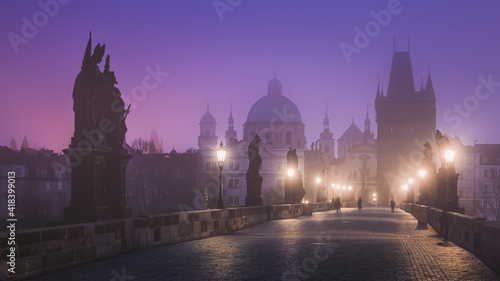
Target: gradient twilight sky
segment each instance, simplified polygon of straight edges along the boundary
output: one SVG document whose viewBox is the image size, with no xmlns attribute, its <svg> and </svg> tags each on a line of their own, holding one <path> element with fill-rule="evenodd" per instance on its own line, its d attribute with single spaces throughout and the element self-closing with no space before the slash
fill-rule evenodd
<svg viewBox="0 0 500 281">
<path fill-rule="evenodd" d="M 73 132 L 72 89 L 81 64 L 89 32 L 92 31 L 93 47 L 99 42 L 106 44 L 106 54 L 111 54 L 111 70 L 115 72 L 122 95 L 128 97 L 135 86 L 142 85 L 147 66 L 171 73 L 133 109 L 127 119 L 129 142 L 140 136 L 149 138 L 151 131 L 156 128 L 167 152 L 174 146 L 180 153 L 191 147 L 197 148 L 198 124 L 209 101 L 211 111 L 217 120 L 217 133 L 220 139 L 224 137 L 231 100 L 238 138 L 242 138 L 242 127 L 252 103 L 267 93 L 267 84 L 275 72 L 283 87 L 283 93 L 299 107 L 306 128 L 307 146 L 318 138 L 322 128 L 326 101 L 334 138 L 338 138 L 350 125 L 353 115 L 357 125 L 362 129 L 367 103 L 372 121 L 372 131 L 376 131 L 374 104 L 378 74 L 381 82 L 387 86 L 393 51 L 393 37 L 396 37 L 396 50 L 407 50 L 406 38 L 410 36 L 410 51 L 417 90 L 421 74 L 426 80 L 429 61 L 437 102 L 437 127 L 450 135 L 459 135 L 465 144 L 472 144 L 475 138 L 481 143 L 500 143 L 500 134 L 494 120 L 499 120 L 500 87 L 493 87 L 494 92 L 489 97 L 475 105 L 473 96 L 480 76 L 500 82 L 500 1 L 463 1 L 401 0 L 399 6 L 402 12 L 392 15 L 390 22 L 348 63 L 339 46 L 343 42 L 354 45 L 355 26 L 363 29 L 373 18 L 369 11 L 378 12 L 395 0 L 337 1 L 320 0 L 314 1 L 243 0 L 229 12 L 224 12 L 222 22 L 211 0 L 143 1 L 62 1 L 57 12 L 45 24 L 38 1 L 0 0 L 0 91 L 1 99 L 0 122 L 0 145 L 7 145 L 13 137 L 20 143 L 25 135 L 31 143 L 58 151 L 68 145 Z M 9 32 L 22 36 L 23 16 L 32 22 L 34 16 L 41 26 L 33 36 L 17 46 L 17 54 L 9 39 Z M 455 103 L 473 108 L 459 126 L 449 118 L 461 115 L 453 112 Z M 222 0 L 219 2 L 238 4 L 239 0 Z M 448 119 L 442 115 L 452 109 Z M 56 0 L 40 0 L 47 4 Z"/>
</svg>

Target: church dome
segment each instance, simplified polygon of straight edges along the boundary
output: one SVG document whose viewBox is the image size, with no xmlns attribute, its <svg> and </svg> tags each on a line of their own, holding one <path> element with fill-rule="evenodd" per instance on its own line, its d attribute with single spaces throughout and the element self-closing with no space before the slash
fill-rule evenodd
<svg viewBox="0 0 500 281">
<path fill-rule="evenodd" d="M 202 116 L 200 120 L 200 124 L 203 124 L 216 123 L 216 120 L 214 116 L 210 113 L 208 105 L 207 104 L 207 109 L 206 113 Z"/>
<path fill-rule="evenodd" d="M 268 84 L 268 94 L 256 101 L 251 108 L 247 116 L 246 122 L 269 122 L 273 121 L 296 122 L 302 123 L 301 115 L 296 105 L 291 100 L 281 94 L 282 84 L 275 76 Z"/>
</svg>

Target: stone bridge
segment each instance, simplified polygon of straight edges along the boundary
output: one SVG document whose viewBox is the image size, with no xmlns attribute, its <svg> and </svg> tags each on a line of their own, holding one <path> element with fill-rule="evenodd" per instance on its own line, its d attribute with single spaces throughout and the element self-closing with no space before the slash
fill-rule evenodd
<svg viewBox="0 0 500 281">
<path fill-rule="evenodd" d="M 434 229 L 440 210 L 419 206 L 404 205 L 393 214 L 389 208 L 379 207 L 364 208 L 360 211 L 354 208 L 343 208 L 341 214 L 331 210 L 331 204 L 283 205 L 186 212 L 158 215 L 131 219 L 103 221 L 92 223 L 17 231 L 18 244 L 15 275 L 6 280 L 19 280 L 35 276 L 33 280 L 267 280 L 500 280 L 498 275 L 500 236 L 500 227 L 455 214 L 449 242 L 442 239 Z M 6 257 L 5 233 L 2 239 L 1 256 Z M 5 262 L 1 263 L 1 277 L 6 275 Z M 424 208 L 426 224 L 422 215 Z M 417 219 L 409 213 L 414 213 Z"/>
</svg>

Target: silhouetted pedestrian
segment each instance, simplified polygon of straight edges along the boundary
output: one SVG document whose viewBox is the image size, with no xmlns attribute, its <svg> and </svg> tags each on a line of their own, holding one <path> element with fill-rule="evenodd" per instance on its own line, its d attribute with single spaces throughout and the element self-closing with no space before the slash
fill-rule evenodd
<svg viewBox="0 0 500 281">
<path fill-rule="evenodd" d="M 338 210 L 337 211 L 337 215 L 340 211 L 341 214 L 341 206 L 340 197 L 337 197 L 334 202 L 334 209 Z"/>
<path fill-rule="evenodd" d="M 361 211 L 362 207 L 362 202 L 363 202 L 361 197 L 359 197 L 357 202 L 358 210 Z"/>
<path fill-rule="evenodd" d="M 391 199 L 390 204 L 392 214 L 393 213 L 395 208 L 395 203 L 394 199 Z"/>
</svg>

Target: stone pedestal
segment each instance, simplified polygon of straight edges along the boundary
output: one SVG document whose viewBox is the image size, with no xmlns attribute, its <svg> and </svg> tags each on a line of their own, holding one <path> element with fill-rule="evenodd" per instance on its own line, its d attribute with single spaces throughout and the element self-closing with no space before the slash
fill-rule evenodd
<svg viewBox="0 0 500 281">
<path fill-rule="evenodd" d="M 261 206 L 262 204 L 262 200 L 261 191 L 263 179 L 261 176 L 256 176 L 258 177 L 253 176 L 255 177 L 248 177 L 246 178 L 247 184 L 247 195 L 245 199 L 245 202 L 246 206 Z"/>
<path fill-rule="evenodd" d="M 70 222 L 88 222 L 105 219 L 120 218 L 128 218 L 132 216 L 131 208 L 126 204 L 125 191 L 125 176 L 126 166 L 131 157 L 125 150 L 115 151 L 110 148 L 101 147 L 90 150 L 83 150 L 77 146 L 72 145 L 67 149 L 63 150 L 70 160 L 72 173 L 71 177 L 71 198 L 69 206 L 64 209 L 64 220 Z"/>
</svg>

